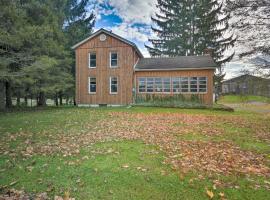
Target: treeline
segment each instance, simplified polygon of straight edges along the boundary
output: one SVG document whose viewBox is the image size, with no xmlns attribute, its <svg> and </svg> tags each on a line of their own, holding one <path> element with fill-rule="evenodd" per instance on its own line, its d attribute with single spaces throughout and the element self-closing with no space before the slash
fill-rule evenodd
<svg viewBox="0 0 270 200">
<path fill-rule="evenodd" d="M 228 50 L 233 47 L 237 37 L 231 32 L 231 28 L 229 25 L 230 11 L 226 9 L 226 5 L 223 1 L 215 0 L 157 0 L 157 7 L 159 11 L 152 18 L 153 23 L 152 30 L 156 34 L 157 38 L 149 39 L 152 44 L 151 46 L 145 45 L 151 56 L 155 57 L 162 56 L 167 56 L 171 57 L 175 56 L 200 55 L 204 54 L 205 49 L 211 49 L 211 54 L 218 67 L 215 76 L 216 87 L 220 92 L 221 88 L 221 82 L 225 75 L 223 70 L 224 64 L 231 61 L 234 56 L 234 51 L 228 54 Z"/>
<path fill-rule="evenodd" d="M 47 98 L 54 99 L 57 105 L 59 100 L 60 105 L 63 98 L 67 100 L 74 98 L 75 72 L 75 58 L 74 53 L 71 49 L 72 45 L 91 34 L 95 20 L 95 15 L 88 10 L 92 8 L 88 0 L 11 0 L 0 0 L 0 99 L 0 109 L 12 108 L 12 98 L 15 97 L 19 106 L 23 98 L 26 105 L 29 99 L 37 99 L 37 106 L 45 106 Z"/>
</svg>

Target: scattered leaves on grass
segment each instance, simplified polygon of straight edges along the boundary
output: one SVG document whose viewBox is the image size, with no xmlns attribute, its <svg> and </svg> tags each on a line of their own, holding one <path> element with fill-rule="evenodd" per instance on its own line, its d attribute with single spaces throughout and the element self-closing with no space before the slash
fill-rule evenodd
<svg viewBox="0 0 270 200">
<path fill-rule="evenodd" d="M 84 124 L 82 131 L 75 134 L 53 134 L 42 132 L 39 134 L 46 136 L 45 142 L 32 141 L 32 133 L 20 131 L 15 134 L 8 134 L 2 139 L 9 142 L 23 138 L 27 147 L 23 145 L 18 145 L 17 149 L 11 150 L 7 142 L 0 142 L 0 153 L 6 154 L 14 159 L 20 152 L 23 157 L 31 156 L 36 154 L 45 155 L 49 155 L 57 153 L 66 157 L 79 154 L 79 149 L 83 147 L 87 147 L 97 142 L 125 140 L 142 140 L 147 144 L 152 144 L 157 145 L 160 149 L 166 153 L 166 163 L 172 164 L 172 168 L 176 170 L 180 167 L 182 171 L 197 170 L 211 173 L 224 174 L 240 173 L 245 174 L 253 174 L 266 176 L 270 176 L 270 170 L 267 166 L 265 156 L 249 151 L 244 151 L 231 142 L 226 140 L 213 142 L 211 139 L 207 141 L 193 140 L 183 140 L 178 137 L 185 134 L 196 133 L 207 137 L 226 134 L 226 130 L 215 125 L 218 123 L 230 125 L 231 127 L 246 128 L 253 130 L 255 137 L 268 141 L 270 126 L 266 123 L 260 123 L 243 117 L 235 116 L 220 116 L 201 114 L 167 113 L 146 113 L 112 112 L 95 123 Z M 120 154 L 112 148 L 95 150 L 91 154 Z M 79 165 L 81 161 L 68 161 L 66 165 Z M 89 160 L 88 156 L 84 156 L 80 160 Z"/>
<path fill-rule="evenodd" d="M 214 193 L 212 191 L 208 190 L 206 190 L 207 197 L 208 196 L 211 200 L 214 196 Z"/>
</svg>

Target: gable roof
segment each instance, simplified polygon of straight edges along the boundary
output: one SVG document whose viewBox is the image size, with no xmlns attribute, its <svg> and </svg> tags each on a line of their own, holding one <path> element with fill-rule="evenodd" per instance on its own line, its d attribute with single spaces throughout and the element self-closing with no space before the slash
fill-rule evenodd
<svg viewBox="0 0 270 200">
<path fill-rule="evenodd" d="M 70 48 L 75 49 L 78 47 L 91 39 L 96 36 L 102 33 L 109 35 L 135 48 L 136 52 L 140 55 L 139 56 L 143 58 L 143 55 L 142 54 L 136 45 L 136 44 L 120 36 L 115 34 L 111 31 L 109 31 L 105 29 L 102 28 L 92 34 L 90 36 L 74 45 Z"/>
<path fill-rule="evenodd" d="M 141 58 L 135 66 L 135 71 L 150 71 L 154 70 L 158 71 L 163 70 L 179 70 L 206 69 L 215 69 L 217 66 L 214 61 L 210 55 L 205 55 L 201 56 L 185 56 L 173 57 L 153 58 Z"/>
</svg>

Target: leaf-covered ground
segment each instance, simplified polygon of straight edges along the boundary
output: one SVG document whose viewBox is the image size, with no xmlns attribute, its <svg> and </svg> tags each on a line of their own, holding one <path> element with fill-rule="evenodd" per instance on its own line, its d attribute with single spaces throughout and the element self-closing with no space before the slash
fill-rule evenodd
<svg viewBox="0 0 270 200">
<path fill-rule="evenodd" d="M 205 199 L 209 198 L 218 199 L 270 199 L 270 115 L 244 112 L 237 112 L 233 113 L 203 110 L 163 109 L 153 108 L 132 108 L 98 109 L 62 108 L 4 114 L 0 114 L 0 168 L 0 184 L 2 196 L 25 196 L 29 198 L 45 199 L 50 198 L 67 199 L 73 197 L 77 199 Z"/>
</svg>

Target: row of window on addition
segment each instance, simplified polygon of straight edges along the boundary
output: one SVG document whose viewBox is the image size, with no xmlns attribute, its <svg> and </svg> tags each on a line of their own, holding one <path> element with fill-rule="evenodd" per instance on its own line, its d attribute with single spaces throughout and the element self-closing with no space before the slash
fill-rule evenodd
<svg viewBox="0 0 270 200">
<path fill-rule="evenodd" d="M 207 91 L 207 77 L 141 77 L 139 78 L 138 79 L 139 89 L 139 93 L 160 93 L 158 92 L 167 93 L 171 93 L 169 92 L 178 93 L 206 93 Z"/>
<path fill-rule="evenodd" d="M 109 82 L 110 90 L 110 94 L 117 94 L 118 92 L 118 77 L 110 77 Z M 92 94 L 96 94 L 97 88 L 97 82 L 96 77 L 89 77 L 89 86 L 88 90 L 89 88 L 89 93 Z"/>
<path fill-rule="evenodd" d="M 90 52 L 89 55 L 89 65 L 88 63 L 89 68 L 96 68 L 97 64 L 97 57 L 96 52 Z M 116 68 L 118 65 L 118 56 L 117 52 L 110 52 L 110 67 L 112 68 Z"/>
</svg>

